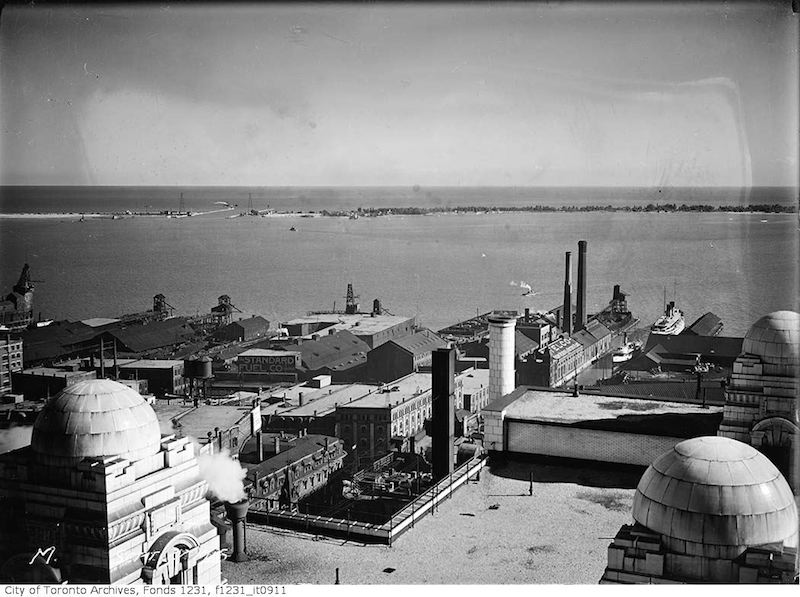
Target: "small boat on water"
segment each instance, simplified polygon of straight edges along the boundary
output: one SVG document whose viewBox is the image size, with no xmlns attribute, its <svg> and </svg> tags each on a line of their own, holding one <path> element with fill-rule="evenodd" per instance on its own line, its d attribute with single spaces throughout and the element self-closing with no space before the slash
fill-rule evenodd
<svg viewBox="0 0 800 597">
<path fill-rule="evenodd" d="M 612 362 L 616 363 L 629 361 L 641 347 L 641 343 L 637 342 L 627 342 L 612 352 Z"/>
<path fill-rule="evenodd" d="M 664 314 L 651 326 L 651 333 L 665 335 L 677 335 L 681 333 L 685 326 L 685 322 L 682 311 L 676 308 L 674 301 L 670 301 L 666 306 Z"/>
<path fill-rule="evenodd" d="M 292 231 L 296 231 L 296 228 L 293 226 L 288 230 Z"/>
</svg>

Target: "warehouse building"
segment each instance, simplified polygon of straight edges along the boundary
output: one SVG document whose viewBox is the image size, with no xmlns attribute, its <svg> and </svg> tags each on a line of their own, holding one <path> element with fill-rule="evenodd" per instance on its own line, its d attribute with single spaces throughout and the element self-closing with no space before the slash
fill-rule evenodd
<svg viewBox="0 0 800 597">
<path fill-rule="evenodd" d="M 348 331 L 367 344 L 369 348 L 373 349 L 388 341 L 413 334 L 416 327 L 416 318 L 372 313 L 355 313 L 351 314 L 337 313 L 322 313 L 310 315 L 292 320 L 282 325 L 291 337 L 310 338 L 315 334 L 329 334 L 344 331 Z"/>
<path fill-rule="evenodd" d="M 370 381 L 381 382 L 389 382 L 407 375 L 430 368 L 432 360 L 432 350 L 446 346 L 446 342 L 430 330 L 423 330 L 414 334 L 390 340 L 371 350 L 367 354 L 367 377 Z"/>
<path fill-rule="evenodd" d="M 195 338 L 195 332 L 184 317 L 177 317 L 160 321 L 155 321 L 142 325 L 133 325 L 119 329 L 114 329 L 103 334 L 103 338 L 109 347 L 115 342 L 120 353 L 140 354 L 189 342 Z"/>
<path fill-rule="evenodd" d="M 96 372 L 81 370 L 79 362 L 75 361 L 66 364 L 49 367 L 31 367 L 12 373 L 12 381 L 13 391 L 18 394 L 22 394 L 26 400 L 43 400 L 55 396 L 68 386 L 81 381 L 96 379 Z"/>
<path fill-rule="evenodd" d="M 156 396 L 173 395 L 184 395 L 187 389 L 184 374 L 184 360 L 150 359 L 139 359 L 118 364 L 119 378 L 130 380 L 137 380 L 142 379 L 147 380 L 148 391 Z"/>
<path fill-rule="evenodd" d="M 226 325 L 214 332 L 213 336 L 216 340 L 229 342 L 248 341 L 268 336 L 270 322 L 260 316 L 254 316 L 252 317 L 238 320 Z"/>
<path fill-rule="evenodd" d="M 298 371 L 300 379 L 310 379 L 318 375 L 330 375 L 335 382 L 349 382 L 362 380 L 365 375 L 369 346 L 357 336 L 348 331 L 340 331 L 335 333 L 330 333 L 317 339 L 304 342 L 297 347 L 301 354 L 301 366 Z"/>
</svg>

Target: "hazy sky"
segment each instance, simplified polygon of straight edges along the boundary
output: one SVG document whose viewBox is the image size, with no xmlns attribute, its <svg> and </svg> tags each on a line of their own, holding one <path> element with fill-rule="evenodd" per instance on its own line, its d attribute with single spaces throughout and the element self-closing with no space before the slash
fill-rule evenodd
<svg viewBox="0 0 800 597">
<path fill-rule="evenodd" d="M 798 20 L 786 3 L 583 4 L 437 5 L 265 5 L 5 7 L 0 28 L 0 116 L 2 121 L 0 180 L 3 184 L 206 185 L 791 185 L 797 183 Z"/>
</svg>

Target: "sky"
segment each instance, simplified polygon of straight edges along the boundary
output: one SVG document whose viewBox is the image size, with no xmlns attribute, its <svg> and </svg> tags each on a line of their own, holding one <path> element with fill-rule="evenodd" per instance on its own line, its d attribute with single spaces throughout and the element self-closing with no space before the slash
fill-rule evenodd
<svg viewBox="0 0 800 597">
<path fill-rule="evenodd" d="M 336 186 L 790 186 L 798 184 L 798 20 L 787 3 L 594 3 L 290 5 L 270 4 L 7 6 L 2 10 L 0 40 L 0 184 Z"/>
</svg>

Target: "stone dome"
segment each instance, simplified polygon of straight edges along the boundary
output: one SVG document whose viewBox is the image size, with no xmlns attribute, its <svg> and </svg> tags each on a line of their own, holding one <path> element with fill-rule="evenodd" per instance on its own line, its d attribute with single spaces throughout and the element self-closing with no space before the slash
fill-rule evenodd
<svg viewBox="0 0 800 597">
<path fill-rule="evenodd" d="M 639 482 L 633 501 L 633 517 L 635 521 L 662 536 L 662 544 L 672 552 L 716 558 L 733 559 L 749 547 L 774 543 L 796 547 L 798 539 L 798 514 L 793 494 L 786 480 L 768 458 L 751 446 L 729 438 L 715 436 L 694 438 L 678 443 L 673 449 L 659 457 L 646 471 Z"/>
<path fill-rule="evenodd" d="M 795 370 L 800 358 L 800 314 L 792 311 L 776 311 L 761 318 L 749 329 L 743 341 L 742 352 L 759 356 L 766 367 L 765 373 L 772 373 L 796 375 Z"/>
<path fill-rule="evenodd" d="M 136 391 L 115 381 L 103 379 L 79 382 L 66 388 L 44 406 L 33 425 L 31 448 L 41 463 L 57 465 L 69 465 L 88 457 L 104 457 L 119 456 L 133 461 L 157 453 L 160 449 L 161 437 L 159 424 L 154 411 Z"/>
</svg>

